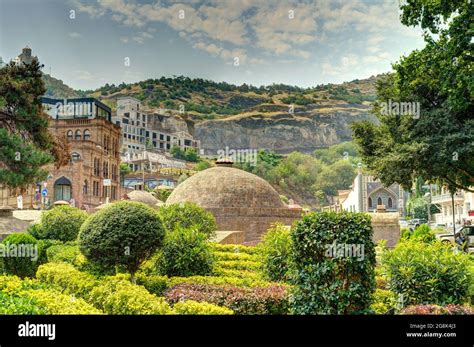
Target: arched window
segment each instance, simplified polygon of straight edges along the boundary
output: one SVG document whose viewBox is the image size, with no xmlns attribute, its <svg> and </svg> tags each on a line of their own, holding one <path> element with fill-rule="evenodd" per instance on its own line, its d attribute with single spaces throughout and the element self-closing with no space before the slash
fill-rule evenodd
<svg viewBox="0 0 474 347">
<path fill-rule="evenodd" d="M 390 196 L 388 199 L 388 208 L 392 208 L 393 206 L 392 198 Z"/>
<path fill-rule="evenodd" d="M 68 140 L 72 140 L 73 138 L 73 132 L 72 130 L 68 130 L 66 135 Z"/>
<path fill-rule="evenodd" d="M 72 161 L 76 161 L 81 159 L 81 157 L 79 153 L 75 152 L 74 151 L 71 155 L 71 157 Z"/>
<path fill-rule="evenodd" d="M 377 201 L 377 205 L 382 205 L 383 204 L 382 201 L 381 197 L 378 197 Z"/>
<path fill-rule="evenodd" d="M 75 135 L 75 140 L 81 140 L 82 136 L 81 132 L 80 130 L 76 130 Z"/>
<path fill-rule="evenodd" d="M 372 208 L 372 200 L 370 196 L 368 199 L 368 207 L 371 208 Z"/>
<path fill-rule="evenodd" d="M 88 194 L 88 181 L 86 180 L 84 180 L 83 189 L 83 194 L 86 195 Z"/>
<path fill-rule="evenodd" d="M 109 171 L 108 168 L 108 162 L 104 162 L 103 165 L 103 176 L 104 178 L 108 178 Z"/>
<path fill-rule="evenodd" d="M 87 128 L 85 131 L 84 129 L 84 134 L 83 136 L 84 140 L 90 140 L 91 135 L 89 130 Z"/>
</svg>

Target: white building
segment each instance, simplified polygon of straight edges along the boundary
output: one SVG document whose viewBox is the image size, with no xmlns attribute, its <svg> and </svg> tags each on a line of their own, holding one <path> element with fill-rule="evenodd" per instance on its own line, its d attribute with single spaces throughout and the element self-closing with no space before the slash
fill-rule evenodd
<svg viewBox="0 0 474 347">
<path fill-rule="evenodd" d="M 452 196 L 446 188 L 441 188 L 441 194 L 433 195 L 431 201 L 434 204 L 438 206 L 441 212 L 433 215 L 437 224 L 442 224 L 452 227 L 453 221 L 453 213 L 454 215 L 456 225 L 464 225 L 468 221 L 474 221 L 474 193 L 460 190 L 454 194 L 454 212 L 452 205 Z"/>
</svg>

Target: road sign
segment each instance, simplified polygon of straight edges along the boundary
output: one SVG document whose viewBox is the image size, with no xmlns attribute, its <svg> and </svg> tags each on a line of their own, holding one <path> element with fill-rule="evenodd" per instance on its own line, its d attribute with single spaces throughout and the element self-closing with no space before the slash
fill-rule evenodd
<svg viewBox="0 0 474 347">
<path fill-rule="evenodd" d="M 46 188 L 45 187 L 42 191 L 42 196 L 45 197 L 46 197 L 48 193 L 48 189 Z"/>
<path fill-rule="evenodd" d="M 103 182 L 103 186 L 111 186 L 111 179 L 104 179 Z"/>
</svg>

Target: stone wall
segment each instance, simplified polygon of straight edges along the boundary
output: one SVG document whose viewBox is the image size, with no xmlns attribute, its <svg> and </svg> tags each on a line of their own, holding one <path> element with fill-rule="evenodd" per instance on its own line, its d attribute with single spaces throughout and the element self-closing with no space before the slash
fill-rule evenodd
<svg viewBox="0 0 474 347">
<path fill-rule="evenodd" d="M 381 240 L 387 240 L 386 247 L 394 247 L 400 238 L 399 213 L 368 213 L 371 217 L 372 221 L 372 225 L 374 232 L 374 237 L 373 235 L 374 242 Z"/>
</svg>

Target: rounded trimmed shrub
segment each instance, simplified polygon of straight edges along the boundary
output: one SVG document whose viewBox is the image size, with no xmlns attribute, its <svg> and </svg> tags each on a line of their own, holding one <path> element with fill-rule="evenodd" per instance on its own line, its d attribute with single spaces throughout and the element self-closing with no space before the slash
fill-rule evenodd
<svg viewBox="0 0 474 347">
<path fill-rule="evenodd" d="M 284 281 L 288 280 L 291 255 L 291 238 L 289 229 L 279 222 L 270 228 L 263 237 L 263 241 L 259 246 L 261 249 L 263 260 L 263 274 L 269 279 L 273 281 Z"/>
<path fill-rule="evenodd" d="M 85 211 L 66 205 L 59 206 L 56 206 L 52 209 L 42 213 L 40 221 L 40 226 L 36 227 L 34 231 L 40 239 L 54 239 L 63 241 L 63 242 L 76 240 L 81 226 L 88 217 L 88 215 Z"/>
<path fill-rule="evenodd" d="M 27 277 L 32 277 L 34 276 L 39 265 L 38 261 L 39 257 L 38 241 L 32 236 L 26 233 L 16 233 L 10 235 L 4 239 L 2 244 L 0 244 L 0 255 L 3 259 L 3 268 L 6 273 L 15 275 L 22 278 Z"/>
<path fill-rule="evenodd" d="M 93 263 L 107 270 L 110 266 L 123 265 L 131 275 L 131 280 L 135 283 L 135 274 L 142 262 L 150 258 L 157 249 L 162 245 L 165 234 L 165 230 L 157 212 L 143 203 L 127 201 L 123 201 L 112 204 L 91 216 L 81 227 L 78 240 L 81 252 Z"/>
<path fill-rule="evenodd" d="M 182 276 L 184 277 L 198 275 L 206 275 L 211 273 L 213 268 L 214 258 L 211 245 L 206 239 L 206 235 L 195 229 L 189 229 L 179 228 L 171 232 L 167 233 L 164 244 L 157 261 L 158 272 L 163 275 L 174 276 Z"/>
<path fill-rule="evenodd" d="M 215 235 L 215 231 L 217 230 L 217 225 L 214 216 L 209 212 L 193 203 L 184 203 L 180 204 L 164 205 L 158 210 L 167 231 L 172 231 L 178 228 L 193 228 L 204 234 L 209 238 Z"/>
<path fill-rule="evenodd" d="M 467 300 L 469 286 L 472 278 L 469 272 L 470 256 L 461 252 L 453 251 L 452 246 L 443 244 L 439 241 L 429 243 L 421 242 L 417 239 L 409 240 L 398 243 L 394 249 L 386 251 L 382 257 L 383 270 L 388 280 L 389 289 L 403 297 L 403 306 L 423 304 L 435 304 L 439 305 L 454 304 L 461 304 Z"/>
</svg>

